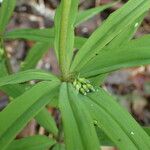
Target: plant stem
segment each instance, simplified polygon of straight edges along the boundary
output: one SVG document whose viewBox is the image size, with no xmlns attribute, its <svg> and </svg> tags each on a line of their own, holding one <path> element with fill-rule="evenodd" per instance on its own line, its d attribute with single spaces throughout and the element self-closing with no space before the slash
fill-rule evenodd
<svg viewBox="0 0 150 150">
<path fill-rule="evenodd" d="M 69 60 L 67 54 L 67 34 L 68 26 L 69 16 L 71 4 L 71 0 L 61 0 L 63 1 L 62 4 L 62 8 L 61 21 L 60 42 L 59 48 L 60 52 L 60 66 L 63 80 L 64 78 L 64 81 L 67 77 L 69 68 Z"/>
</svg>

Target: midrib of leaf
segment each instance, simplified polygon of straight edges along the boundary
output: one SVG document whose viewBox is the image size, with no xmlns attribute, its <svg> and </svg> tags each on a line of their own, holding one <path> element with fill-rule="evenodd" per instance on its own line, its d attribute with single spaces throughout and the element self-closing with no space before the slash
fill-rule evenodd
<svg viewBox="0 0 150 150">
<path fill-rule="evenodd" d="M 86 148 L 84 144 L 83 135 L 81 133 L 79 127 L 80 129 L 80 124 L 79 126 L 80 121 L 79 123 L 75 115 L 75 112 L 73 110 L 73 106 L 71 104 L 70 100 L 67 101 L 69 102 L 72 112 L 72 113 L 76 122 L 76 125 L 79 132 L 80 138 L 80 139 L 82 142 L 81 141 L 83 148 L 83 150 L 86 150 Z M 71 99 L 70 95 L 69 94 L 69 88 L 68 90 L 69 87 L 67 85 L 68 98 Z"/>
<path fill-rule="evenodd" d="M 146 7 L 148 10 L 148 7 L 150 4 L 149 0 L 148 2 L 143 4 L 143 0 L 141 3 L 130 12 L 127 14 L 122 18 L 113 24 L 111 25 L 109 29 L 108 28 L 104 28 L 105 22 L 103 25 L 103 29 L 101 26 L 94 34 L 93 32 L 92 40 L 90 37 L 87 41 L 79 51 L 77 54 L 71 67 L 71 71 L 75 70 L 76 71 L 80 70 L 84 65 L 94 58 L 96 54 L 100 52 L 100 50 L 122 31 L 125 28 L 123 28 L 118 31 L 115 30 L 112 26 L 114 27 L 119 25 L 119 27 L 122 26 L 122 22 L 126 19 L 124 18 L 132 18 L 129 20 L 132 20 L 133 16 L 133 14 L 139 14 L 139 15 L 147 11 L 145 9 L 143 12 L 143 7 Z M 99 36 L 102 36 L 96 33 L 102 31 L 104 32 L 102 37 L 99 39 Z M 93 41 L 90 47 L 87 43 L 91 40 Z M 134 22 L 134 20 L 130 22 L 127 22 L 126 26 Z M 111 19 L 107 21 L 111 22 L 109 21 L 111 20 L 113 23 L 112 17 Z M 88 46 L 87 50 L 86 51 L 87 44 Z M 110 36 L 109 34 L 110 32 Z M 98 38 L 99 40 L 97 40 Z M 84 56 L 84 60 L 83 58 Z M 95 41 L 97 42 L 94 42 Z"/>
<path fill-rule="evenodd" d="M 81 139 L 81 135 L 79 131 L 78 126 L 76 122 L 74 114 L 71 106 L 70 103 L 68 91 L 67 83 L 62 83 L 61 90 L 60 88 L 60 93 L 59 106 L 61 111 L 63 123 L 64 129 L 64 134 L 66 139 L 65 140 L 67 150 L 75 150 L 71 148 L 74 148 L 75 144 L 75 142 L 74 141 L 76 140 L 78 150 L 80 147 L 80 150 L 84 150 L 83 147 L 83 145 L 81 141 L 82 141 Z M 73 132 L 72 136 L 72 140 L 74 140 L 73 142 L 74 142 L 72 146 L 71 143 L 72 145 L 72 141 L 70 143 L 68 140 L 70 135 L 71 137 L 71 134 L 69 133 L 70 134 L 68 137 L 68 131 L 70 132 L 70 128 L 68 129 L 66 127 L 66 122 L 68 126 L 68 120 L 67 122 L 68 118 L 67 115 L 71 118 L 72 122 L 71 123 L 73 122 L 74 123 L 73 126 L 75 129 L 73 129 L 77 132 L 74 134 Z M 63 102 L 62 100 L 62 96 L 66 98 L 65 99 Z M 67 112 L 71 112 L 66 114 L 66 110 Z M 63 105 L 67 105 L 66 107 Z M 76 139 L 77 137 L 77 141 Z M 69 148 L 71 149 L 68 149 Z"/>
<path fill-rule="evenodd" d="M 83 145 L 84 149 L 89 150 L 91 150 L 91 147 L 94 150 L 98 150 L 100 146 L 100 142 L 99 144 L 95 129 L 91 116 L 81 99 L 79 99 L 79 96 L 78 98 L 75 90 L 71 83 L 69 84 L 68 85 L 68 94 L 70 102 L 70 105 L 74 114 L 75 119 L 78 127 L 79 132 Z M 88 128 L 89 132 L 86 132 L 86 131 Z M 83 113 L 85 118 L 85 119 L 83 117 Z M 89 142 L 87 145 L 86 142 Z M 83 123 L 82 121 L 84 119 L 84 121 Z M 92 139 L 89 137 L 93 137 Z M 80 101 L 81 100 L 81 103 Z M 81 125 L 82 124 L 84 125 Z"/>
</svg>

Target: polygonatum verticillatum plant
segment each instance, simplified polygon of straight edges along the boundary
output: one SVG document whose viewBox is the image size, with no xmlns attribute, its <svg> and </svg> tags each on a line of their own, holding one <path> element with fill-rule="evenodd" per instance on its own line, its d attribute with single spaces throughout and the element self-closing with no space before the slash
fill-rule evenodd
<svg viewBox="0 0 150 150">
<path fill-rule="evenodd" d="M 122 68 L 150 64 L 150 35 L 145 35 L 137 39 L 133 39 L 134 34 L 150 8 L 150 0 L 130 0 L 122 7 L 110 15 L 107 20 L 100 25 L 88 39 L 81 37 L 75 35 L 75 28 L 81 23 L 115 4 L 116 3 L 112 3 L 83 11 L 78 11 L 79 0 L 62 0 L 56 11 L 54 22 L 54 28 L 36 29 L 14 29 L 11 31 L 6 31 L 6 27 L 16 5 L 16 0 L 3 0 L 0 10 L 0 89 L 10 97 L 10 101 L 6 107 L 0 112 L 0 150 L 45 150 L 49 149 L 56 150 L 100 150 L 101 146 L 106 145 L 111 145 L 123 150 L 150 150 L 150 145 L 149 128 L 142 128 L 124 108 L 122 108 L 108 92 L 99 87 L 105 77 L 111 72 Z M 5 49 L 5 41 L 23 39 L 35 42 L 20 67 L 20 71 L 13 73 L 9 58 Z M 54 48 L 60 71 L 60 75 L 56 75 L 50 72 L 34 69 L 36 65 L 49 48 Z M 20 139 L 15 138 L 18 134 L 26 125 L 33 118 L 47 131 L 48 135 L 36 135 Z M 61 120 L 58 124 L 48 111 L 47 107 L 51 107 L 59 110 Z M 34 84 L 30 85 L 30 80 L 39 81 Z M 73 52 L 76 48 L 76 53 Z"/>
</svg>

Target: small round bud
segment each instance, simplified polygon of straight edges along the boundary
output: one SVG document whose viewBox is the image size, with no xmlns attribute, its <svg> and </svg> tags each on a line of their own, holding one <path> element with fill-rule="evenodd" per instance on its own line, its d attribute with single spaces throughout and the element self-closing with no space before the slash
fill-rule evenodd
<svg viewBox="0 0 150 150">
<path fill-rule="evenodd" d="M 82 84 L 83 89 L 87 92 L 89 92 L 90 91 L 86 85 L 85 83 L 83 86 Z"/>
<path fill-rule="evenodd" d="M 80 90 L 81 94 L 86 95 L 86 93 L 84 89 L 82 88 L 80 88 L 79 92 Z"/>
</svg>

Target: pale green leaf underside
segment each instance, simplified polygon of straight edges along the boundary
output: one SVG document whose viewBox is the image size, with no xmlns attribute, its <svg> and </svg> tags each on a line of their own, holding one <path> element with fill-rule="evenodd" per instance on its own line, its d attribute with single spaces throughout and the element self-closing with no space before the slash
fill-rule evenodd
<svg viewBox="0 0 150 150">
<path fill-rule="evenodd" d="M 18 97 L 13 101 L 1 112 L 0 113 L 0 123 L 1 121 L 0 128 L 0 144 L 1 150 L 5 149 L 15 137 L 32 118 L 39 113 L 46 104 L 51 100 L 51 96 L 53 96 L 53 92 L 52 90 L 58 86 L 58 83 L 56 82 L 50 82 L 46 81 L 48 82 L 43 82 L 39 83 L 35 86 L 20 96 Z"/>
<path fill-rule="evenodd" d="M 59 81 L 57 77 L 53 75 L 49 72 L 44 72 L 46 71 L 31 69 L 33 70 L 29 70 L 20 72 L 10 75 L 9 75 L 5 77 L 0 78 L 0 86 L 8 85 L 10 84 L 14 84 L 26 82 L 32 80 L 45 80 L 50 81 L 52 80 Z"/>
<path fill-rule="evenodd" d="M 16 140 L 13 141 L 8 147 L 8 148 L 5 149 L 7 150 L 46 150 L 53 146 L 56 142 L 52 139 L 45 137 L 47 136 L 38 135 L 34 135 L 36 136 L 32 136 Z"/>
<path fill-rule="evenodd" d="M 140 149 L 149 150 L 150 148 L 150 138 L 138 124 L 129 113 L 128 113 L 116 103 L 114 98 L 109 95 L 102 89 L 98 88 L 96 92 L 93 93 L 88 95 L 88 98 L 84 97 L 82 99 L 85 103 L 92 115 L 94 120 L 95 124 L 99 126 L 106 134 L 115 144 L 116 146 L 122 150 L 136 150 Z"/>
</svg>

